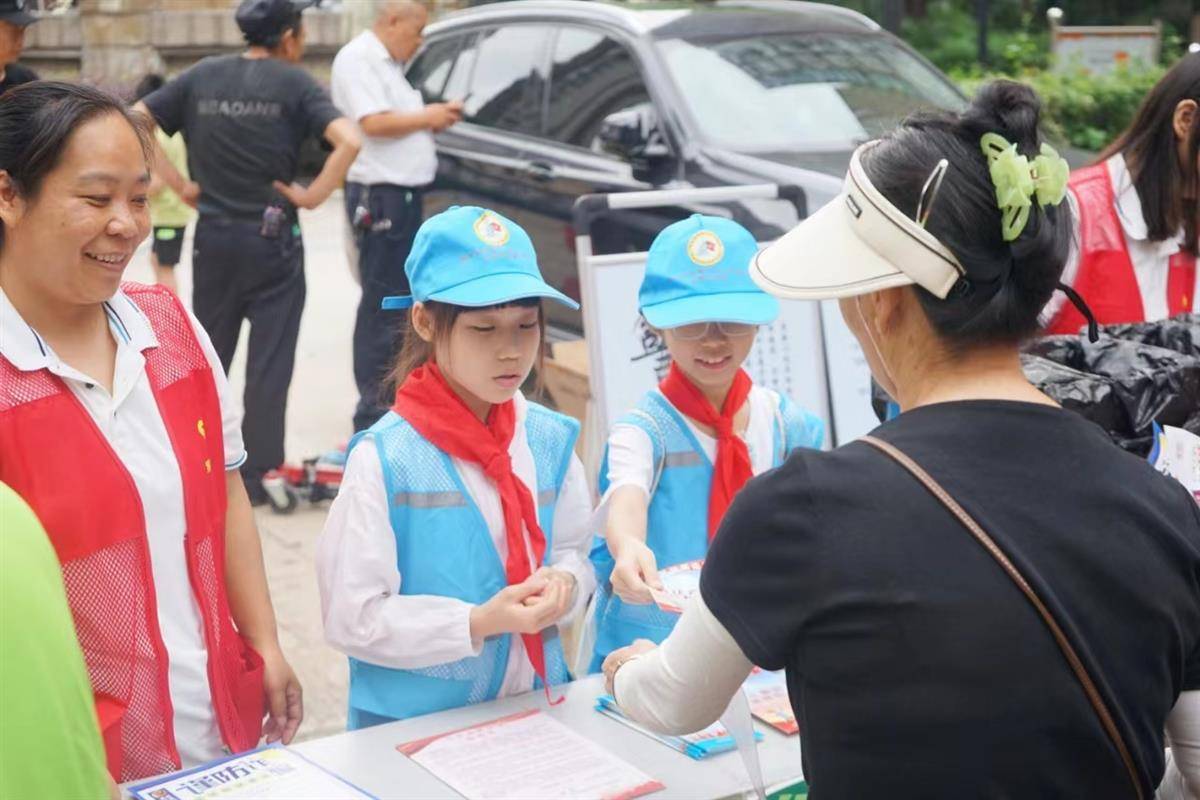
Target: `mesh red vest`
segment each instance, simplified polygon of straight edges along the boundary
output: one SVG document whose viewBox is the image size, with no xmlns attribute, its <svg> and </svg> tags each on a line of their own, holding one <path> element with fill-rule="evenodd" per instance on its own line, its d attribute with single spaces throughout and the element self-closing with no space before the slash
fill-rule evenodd
<svg viewBox="0 0 1200 800">
<path fill-rule="evenodd" d="M 179 769 L 180 763 L 174 739 L 167 656 L 159 630 L 143 508 L 134 481 L 80 402 L 60 379 L 48 371 L 22 372 L 0 355 L 0 480 L 10 485 L 32 506 L 45 528 L 60 559 L 67 595 L 92 685 L 111 772 L 120 782 Z M 203 622 L 211 693 L 222 741 L 235 753 L 255 746 L 260 738 L 264 707 L 262 661 L 236 631 L 227 604 L 224 573 L 225 479 L 221 410 L 209 365 L 179 301 L 165 289 L 128 284 L 122 288 L 147 316 L 160 345 L 145 351 L 147 375 L 182 475 L 186 530 L 184 545 L 191 586 Z"/>
<path fill-rule="evenodd" d="M 1070 186 L 1079 203 L 1079 265 L 1073 286 L 1087 304 L 1100 325 L 1145 321 L 1145 312 L 1135 272 L 1115 205 L 1115 198 L 1106 164 L 1101 163 L 1075 171 L 1070 178 Z M 1193 293 L 1196 273 L 1196 258 L 1182 250 L 1170 259 L 1167 291 L 1168 316 L 1190 311 L 1194 303 Z M 1087 322 L 1073 304 L 1066 303 L 1045 330 L 1047 334 L 1077 333 Z"/>
</svg>

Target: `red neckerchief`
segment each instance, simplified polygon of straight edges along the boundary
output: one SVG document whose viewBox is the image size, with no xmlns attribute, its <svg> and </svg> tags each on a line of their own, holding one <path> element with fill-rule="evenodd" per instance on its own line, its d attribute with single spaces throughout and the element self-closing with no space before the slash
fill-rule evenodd
<svg viewBox="0 0 1200 800">
<path fill-rule="evenodd" d="M 500 494 L 507 546 L 505 570 L 508 586 L 519 584 L 532 575 L 524 531 L 528 531 L 528 549 L 535 564 L 541 565 L 547 542 L 538 521 L 536 502 L 526 485 L 515 476 L 508 448 L 515 433 L 516 417 L 514 401 L 492 406 L 486 425 L 471 411 L 455 391 L 448 385 L 436 364 L 427 363 L 411 373 L 397 390 L 393 410 L 411 424 L 422 437 L 450 456 L 479 465 Z M 546 672 L 543 640 L 540 634 L 521 634 L 528 658 L 550 697 Z"/>
<path fill-rule="evenodd" d="M 711 543 L 734 496 L 753 475 L 749 452 L 745 441 L 734 432 L 734 418 L 747 399 L 753 384 L 746 371 L 739 369 L 719 413 L 702 393 L 673 361 L 668 373 L 659 386 L 661 392 L 678 411 L 688 417 L 714 429 L 717 435 L 717 446 L 708 509 L 708 538 Z"/>
</svg>

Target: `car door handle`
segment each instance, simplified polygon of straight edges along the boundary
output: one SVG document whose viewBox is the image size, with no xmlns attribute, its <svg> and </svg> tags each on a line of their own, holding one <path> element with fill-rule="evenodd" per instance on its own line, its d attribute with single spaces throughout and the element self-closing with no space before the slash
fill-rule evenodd
<svg viewBox="0 0 1200 800">
<path fill-rule="evenodd" d="M 525 173 L 534 180 L 539 181 L 547 181 L 552 180 L 555 176 L 555 170 L 553 166 L 544 162 L 529 162 L 525 168 Z"/>
</svg>

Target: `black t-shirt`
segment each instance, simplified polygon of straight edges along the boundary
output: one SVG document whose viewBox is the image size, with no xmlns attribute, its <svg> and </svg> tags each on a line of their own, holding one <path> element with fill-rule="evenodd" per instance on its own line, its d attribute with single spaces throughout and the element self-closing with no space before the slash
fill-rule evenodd
<svg viewBox="0 0 1200 800">
<path fill-rule="evenodd" d="M 753 662 L 767 669 L 787 668 L 789 692 L 802 733 L 804 768 L 814 798 L 1129 798 L 1132 790 L 1120 759 L 1040 616 L 994 560 L 920 483 L 891 459 L 865 443 L 852 443 L 832 452 L 798 450 L 783 466 L 752 481 L 737 495 L 713 544 L 700 581 L 704 600 Z M 979 522 L 1035 587 L 1090 670 L 1131 749 L 1149 797 L 1163 774 L 1163 723 L 1182 689 L 1200 689 L 1200 510 L 1183 487 L 1115 446 L 1090 421 L 1054 407 L 1004 401 L 969 401 L 917 407 L 873 432 L 912 456 Z"/>
<path fill-rule="evenodd" d="M 190 176 L 201 185 L 200 212 L 257 220 L 274 195 L 272 181 L 292 182 L 301 146 L 307 137 L 320 137 L 329 123 L 341 115 L 324 90 L 304 69 L 277 59 L 249 59 L 236 54 L 205 58 L 144 100 L 160 127 L 170 135 L 182 129 L 187 146 Z"/>
<path fill-rule="evenodd" d="M 5 77 L 0 81 L 0 95 L 2 95 L 9 89 L 22 84 L 38 80 L 39 76 L 33 70 L 15 63 L 4 66 Z"/>
</svg>

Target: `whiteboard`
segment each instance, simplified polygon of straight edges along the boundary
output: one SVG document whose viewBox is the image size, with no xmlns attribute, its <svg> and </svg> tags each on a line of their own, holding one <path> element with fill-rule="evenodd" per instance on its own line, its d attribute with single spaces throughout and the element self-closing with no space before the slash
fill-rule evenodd
<svg viewBox="0 0 1200 800">
<path fill-rule="evenodd" d="M 1107 74 L 1121 66 L 1146 68 L 1158 63 L 1161 37 L 1161 30 L 1156 26 L 1089 26 L 1061 27 L 1055 26 L 1052 30 L 1051 50 L 1055 69 L 1059 71 L 1072 71 L 1080 68 L 1092 74 Z"/>
<path fill-rule="evenodd" d="M 771 325 L 761 329 L 744 367 L 756 383 L 777 390 L 826 422 L 827 446 L 844 443 L 874 428 L 878 423 L 870 404 L 870 372 L 865 358 L 837 309 L 837 303 L 782 300 L 780 317 Z M 671 361 L 662 339 L 640 317 L 637 297 L 645 266 L 646 252 L 580 257 L 580 274 L 583 291 L 585 335 L 587 339 L 592 399 L 588 464 L 595 468 L 610 426 L 663 377 Z"/>
</svg>

